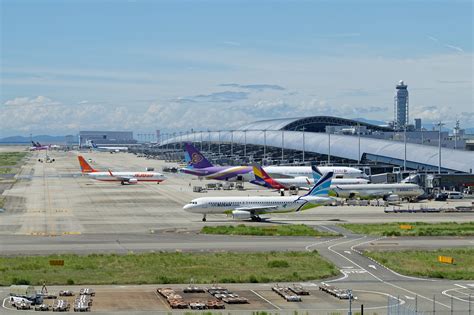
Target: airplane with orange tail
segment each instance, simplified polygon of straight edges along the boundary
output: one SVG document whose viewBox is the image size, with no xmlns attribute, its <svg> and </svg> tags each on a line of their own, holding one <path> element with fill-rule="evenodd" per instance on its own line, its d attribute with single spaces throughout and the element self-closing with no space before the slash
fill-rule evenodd
<svg viewBox="0 0 474 315">
<path fill-rule="evenodd" d="M 117 172 L 113 172 L 109 169 L 107 172 L 95 170 L 92 166 L 83 158 L 85 157 L 79 155 L 78 158 L 82 173 L 88 175 L 90 178 L 101 181 L 110 181 L 121 182 L 122 185 L 129 184 L 136 184 L 139 182 L 154 182 L 158 183 L 158 184 L 166 179 L 166 177 L 160 173 L 156 172 L 147 171 L 141 172 L 133 172 L 127 171 Z"/>
</svg>

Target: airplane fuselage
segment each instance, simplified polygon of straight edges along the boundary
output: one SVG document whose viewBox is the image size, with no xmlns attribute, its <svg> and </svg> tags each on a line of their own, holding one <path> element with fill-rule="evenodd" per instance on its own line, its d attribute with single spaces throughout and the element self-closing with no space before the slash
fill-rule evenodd
<svg viewBox="0 0 474 315">
<path fill-rule="evenodd" d="M 208 179 L 231 181 L 235 181 L 239 179 L 248 182 L 254 180 L 253 168 L 250 166 L 210 166 L 212 167 L 200 168 L 192 168 L 186 167 L 179 170 L 184 173 L 202 177 Z M 312 171 L 310 166 L 269 166 L 262 168 L 275 179 L 284 178 L 290 178 L 306 176 L 307 177 L 312 177 Z M 334 172 L 336 178 L 340 177 L 347 178 L 352 178 L 363 177 L 364 175 L 360 170 L 349 167 L 320 167 L 321 171 L 325 173 L 330 172 Z"/>
<path fill-rule="evenodd" d="M 183 207 L 184 210 L 194 213 L 207 214 L 216 214 L 225 213 L 231 210 L 239 210 L 257 214 L 261 213 L 286 212 L 296 211 L 300 209 L 309 202 L 315 204 L 323 204 L 332 201 L 333 199 L 329 197 L 301 196 L 285 196 L 283 197 L 204 197 L 195 199 Z"/>
<path fill-rule="evenodd" d="M 139 182 L 161 182 L 165 180 L 165 177 L 161 173 L 153 172 L 113 172 L 113 176 L 108 172 L 92 172 L 87 174 L 90 178 L 101 181 L 120 181 L 118 182 L 124 181 L 120 178 L 131 178 L 135 179 Z"/>
<path fill-rule="evenodd" d="M 392 184 L 370 184 L 348 185 L 337 185 L 331 188 L 339 197 L 347 198 L 352 196 L 369 197 L 381 197 L 391 195 L 396 195 L 403 198 L 411 198 L 419 196 L 423 194 L 424 190 L 415 184 L 403 183 L 394 183 Z"/>
</svg>

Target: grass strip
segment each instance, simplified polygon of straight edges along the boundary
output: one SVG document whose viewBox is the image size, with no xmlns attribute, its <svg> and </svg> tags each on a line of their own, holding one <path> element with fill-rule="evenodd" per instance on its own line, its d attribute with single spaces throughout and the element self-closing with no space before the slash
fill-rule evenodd
<svg viewBox="0 0 474 315">
<path fill-rule="evenodd" d="M 12 168 L 0 168 L 0 174 L 10 174 L 14 171 L 13 170 Z"/>
<path fill-rule="evenodd" d="M 408 250 L 402 251 L 366 251 L 365 255 L 372 258 L 386 266 L 402 274 L 413 276 L 448 279 L 455 280 L 474 280 L 474 248 L 462 248 L 460 249 L 441 249 L 433 251 Z M 438 256 L 448 256 L 454 258 L 454 264 L 438 263 Z"/>
<path fill-rule="evenodd" d="M 18 164 L 22 158 L 23 158 L 29 153 L 25 152 L 3 152 L 1 153 L 0 154 L 0 166 L 14 166 Z"/>
<path fill-rule="evenodd" d="M 393 223 L 367 224 L 340 224 L 340 226 L 349 230 L 355 233 L 378 236 L 474 236 L 474 222 L 467 222 L 459 223 L 455 222 L 433 223 L 416 222 L 412 223 L 406 222 L 398 222 Z M 401 225 L 410 225 L 413 229 L 402 229 Z"/>
<path fill-rule="evenodd" d="M 12 284 L 26 284 L 39 285 L 45 282 L 51 285 L 82 284 L 150 284 L 188 283 L 192 280 L 196 283 L 256 283 L 296 281 L 304 281 L 312 279 L 321 279 L 337 275 L 338 271 L 334 265 L 323 258 L 316 251 L 311 252 L 276 252 L 242 253 L 221 252 L 215 253 L 170 253 L 166 252 L 154 253 L 119 255 L 115 254 L 67 255 L 0 257 L 0 286 L 6 286 Z M 49 266 L 49 259 L 64 259 L 64 266 Z"/>
<path fill-rule="evenodd" d="M 306 225 L 301 224 L 295 225 L 281 225 L 259 226 L 249 226 L 242 224 L 238 225 L 216 226 L 206 226 L 201 229 L 201 233 L 206 234 L 233 235 L 241 235 L 264 236 L 312 236 L 317 237 L 338 236 L 338 234 L 316 230 Z"/>
</svg>

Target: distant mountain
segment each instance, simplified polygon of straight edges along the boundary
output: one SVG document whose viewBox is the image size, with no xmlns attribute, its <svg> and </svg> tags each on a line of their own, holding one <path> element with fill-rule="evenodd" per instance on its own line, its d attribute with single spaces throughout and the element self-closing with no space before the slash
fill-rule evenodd
<svg viewBox="0 0 474 315">
<path fill-rule="evenodd" d="M 39 142 L 44 145 L 51 144 L 64 144 L 65 142 L 65 136 L 57 136 L 43 135 L 40 135 L 32 137 L 33 141 L 38 142 Z M 0 138 L 0 143 L 22 143 L 29 144 L 32 142 L 31 141 L 30 137 L 18 136 L 9 136 L 11 137 Z"/>
</svg>

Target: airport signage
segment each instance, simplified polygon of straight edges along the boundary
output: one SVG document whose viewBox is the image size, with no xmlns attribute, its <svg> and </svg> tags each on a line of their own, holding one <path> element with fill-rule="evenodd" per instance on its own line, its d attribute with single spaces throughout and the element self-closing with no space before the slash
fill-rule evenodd
<svg viewBox="0 0 474 315">
<path fill-rule="evenodd" d="M 49 260 L 49 264 L 52 266 L 64 266 L 64 260 L 61 260 L 57 259 L 55 260 Z"/>
<path fill-rule="evenodd" d="M 442 263 L 453 264 L 454 264 L 454 258 L 449 256 L 438 256 L 438 262 Z"/>
<path fill-rule="evenodd" d="M 413 226 L 411 225 L 400 225 L 400 229 L 405 230 L 412 230 L 413 228 Z"/>
</svg>

